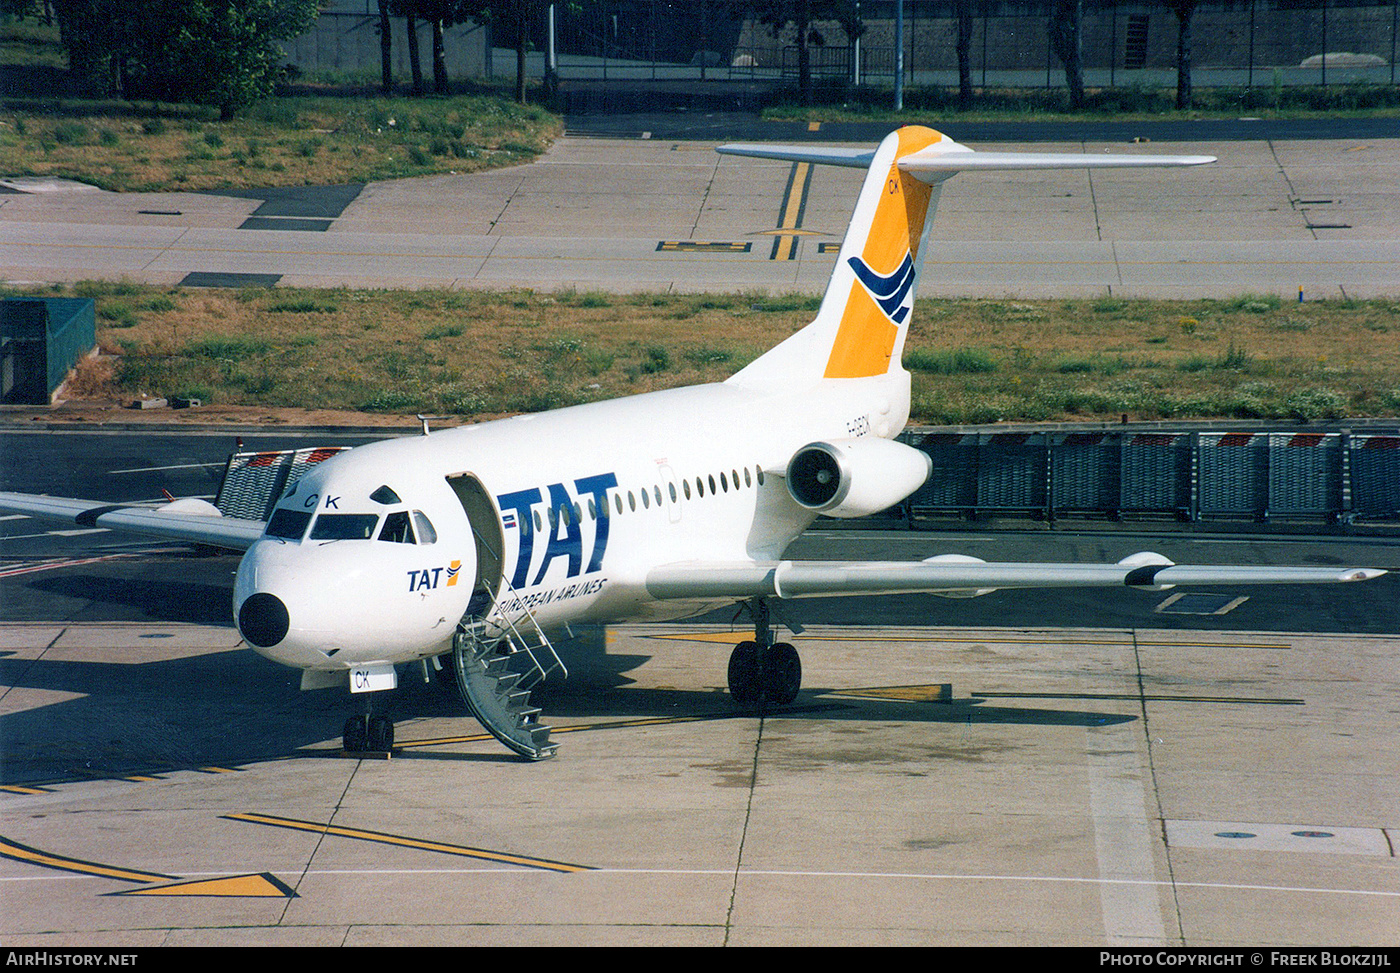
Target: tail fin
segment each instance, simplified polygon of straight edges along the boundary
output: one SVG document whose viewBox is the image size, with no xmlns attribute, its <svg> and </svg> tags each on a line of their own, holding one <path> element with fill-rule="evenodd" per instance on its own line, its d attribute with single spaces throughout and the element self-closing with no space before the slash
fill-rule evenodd
<svg viewBox="0 0 1400 973">
<path fill-rule="evenodd" d="M 735 384 L 758 385 L 830 379 L 871 378 L 904 371 L 900 362 L 929 233 L 942 183 L 957 172 L 976 169 L 1084 168 L 1193 165 L 1215 161 L 1209 156 L 1116 155 L 976 152 L 929 128 L 910 125 L 889 134 L 874 151 L 808 146 L 728 145 L 717 148 L 723 154 L 869 168 L 818 315 L 811 324 L 747 366 L 729 380 Z"/>
<path fill-rule="evenodd" d="M 869 167 L 834 270 L 820 308 L 812 324 L 749 365 L 730 380 L 740 384 L 778 380 L 875 377 L 900 368 L 900 356 L 911 313 L 921 263 L 919 258 L 944 174 L 931 185 L 898 167 L 898 160 L 944 140 L 944 135 L 927 128 L 910 126 L 889 134 L 874 152 L 798 149 L 790 152 L 770 147 L 722 146 L 720 152 Z"/>
</svg>

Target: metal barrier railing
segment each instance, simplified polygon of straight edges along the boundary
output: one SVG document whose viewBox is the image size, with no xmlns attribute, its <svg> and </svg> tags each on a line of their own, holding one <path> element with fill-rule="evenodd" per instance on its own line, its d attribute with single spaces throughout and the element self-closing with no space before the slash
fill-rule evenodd
<svg viewBox="0 0 1400 973">
<path fill-rule="evenodd" d="M 906 501 L 905 513 L 912 517 L 942 513 L 1020 515 L 1053 521 L 1060 514 L 1100 515 L 1114 520 L 1124 514 L 1165 515 L 1181 520 L 1309 520 L 1336 523 L 1400 519 L 1400 432 L 1258 430 L 1240 431 L 1194 430 L 1031 432 L 935 432 L 912 430 L 900 438 L 930 455 L 933 471 L 927 483 Z"/>
</svg>

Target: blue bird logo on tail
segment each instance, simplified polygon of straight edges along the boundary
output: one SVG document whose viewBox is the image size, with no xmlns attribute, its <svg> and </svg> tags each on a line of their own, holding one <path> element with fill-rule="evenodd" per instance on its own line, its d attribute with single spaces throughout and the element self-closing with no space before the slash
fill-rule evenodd
<svg viewBox="0 0 1400 973">
<path fill-rule="evenodd" d="M 912 254 L 907 253 L 904 259 L 897 269 L 887 276 L 876 273 L 861 257 L 851 257 L 847 260 L 859 280 L 887 317 L 896 324 L 901 324 L 910 311 L 910 307 L 904 305 L 905 298 L 909 295 L 914 281 L 915 272 Z"/>
</svg>

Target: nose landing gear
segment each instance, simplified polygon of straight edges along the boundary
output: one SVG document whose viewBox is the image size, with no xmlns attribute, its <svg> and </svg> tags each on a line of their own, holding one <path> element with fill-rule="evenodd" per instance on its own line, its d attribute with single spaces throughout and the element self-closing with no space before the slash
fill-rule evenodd
<svg viewBox="0 0 1400 973">
<path fill-rule="evenodd" d="M 394 723 L 386 717 L 364 714 L 348 718 L 344 726 L 343 735 L 343 750 L 348 753 L 388 753 L 393 750 L 394 738 Z"/>
<path fill-rule="evenodd" d="M 800 691 L 802 674 L 800 657 L 792 645 L 785 642 L 774 643 L 770 607 L 766 599 L 761 598 L 745 603 L 755 624 L 755 640 L 740 642 L 732 652 L 728 667 L 729 692 L 736 702 L 746 705 L 761 702 L 780 705 L 792 704 Z"/>
</svg>

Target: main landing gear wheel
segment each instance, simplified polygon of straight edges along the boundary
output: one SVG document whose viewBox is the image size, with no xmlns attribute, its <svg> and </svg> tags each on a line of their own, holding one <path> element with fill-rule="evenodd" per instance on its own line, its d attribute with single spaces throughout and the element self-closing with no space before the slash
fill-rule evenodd
<svg viewBox="0 0 1400 973">
<path fill-rule="evenodd" d="M 786 706 L 794 701 L 800 689 L 802 673 L 800 659 L 794 647 L 787 643 L 775 643 L 763 651 L 755 641 L 745 641 L 738 644 L 732 652 L 728 668 L 729 692 L 737 703 L 748 705 L 760 700 Z"/>
<path fill-rule="evenodd" d="M 737 703 L 748 704 L 758 701 L 762 693 L 762 686 L 758 655 L 758 644 L 753 641 L 744 641 L 735 646 L 729 661 L 728 672 L 729 692 Z"/>
<path fill-rule="evenodd" d="M 386 753 L 392 751 L 394 742 L 394 725 L 388 718 L 381 716 L 369 716 L 361 715 L 348 718 L 344 726 L 343 735 L 343 749 L 349 753 L 382 752 Z"/>
<path fill-rule="evenodd" d="M 775 643 L 763 654 L 760 668 L 764 694 L 768 701 L 780 705 L 790 704 L 796 699 L 801 685 L 802 671 L 800 658 L 795 648 L 789 643 Z"/>
</svg>

